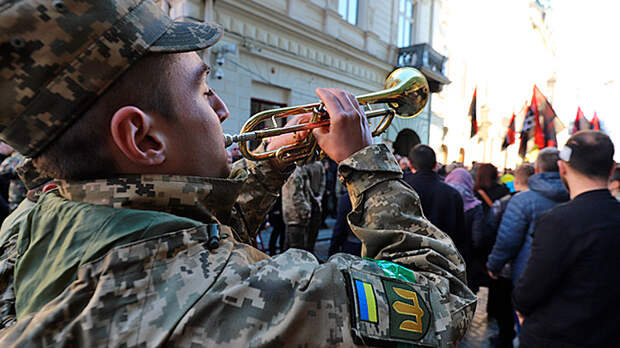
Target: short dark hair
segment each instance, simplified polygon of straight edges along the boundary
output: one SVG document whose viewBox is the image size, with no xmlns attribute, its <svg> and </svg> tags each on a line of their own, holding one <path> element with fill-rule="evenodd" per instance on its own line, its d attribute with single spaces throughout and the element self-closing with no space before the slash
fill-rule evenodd
<svg viewBox="0 0 620 348">
<path fill-rule="evenodd" d="M 436 161 L 436 156 L 434 150 L 430 147 L 426 145 L 422 144 L 418 144 L 411 149 L 408 156 L 410 162 L 412 167 L 417 171 L 422 170 L 431 170 L 435 167 Z"/>
<path fill-rule="evenodd" d="M 614 146 L 610 138 L 604 132 L 589 130 L 585 130 L 576 133 L 569 138 L 565 146 L 570 148 L 570 157 L 568 163 L 571 168 L 584 175 L 592 178 L 609 180 L 611 170 L 614 165 Z"/>
<path fill-rule="evenodd" d="M 548 147 L 550 148 L 545 148 L 541 150 L 538 154 L 536 161 L 536 165 L 540 172 L 558 172 L 559 170 L 557 163 L 559 159 L 559 152 L 557 148 L 553 147 Z"/>
<path fill-rule="evenodd" d="M 124 106 L 133 105 L 147 112 L 152 112 L 168 119 L 174 118 L 174 98 L 167 79 L 174 61 L 175 54 L 149 54 L 138 61 L 108 88 L 84 114 L 57 139 L 53 142 L 38 156 L 34 158 L 34 163 L 38 170 L 50 177 L 59 179 L 80 180 L 100 178 L 114 173 L 117 169 L 107 146 L 110 121 L 115 111 Z"/>
</svg>

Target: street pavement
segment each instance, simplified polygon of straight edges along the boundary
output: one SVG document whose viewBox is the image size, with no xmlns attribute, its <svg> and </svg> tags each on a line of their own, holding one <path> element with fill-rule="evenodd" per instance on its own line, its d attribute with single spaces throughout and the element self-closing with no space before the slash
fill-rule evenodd
<svg viewBox="0 0 620 348">
<path fill-rule="evenodd" d="M 494 320 L 487 320 L 486 309 L 488 289 L 483 287 L 478 293 L 478 302 L 474 318 L 470 327 L 463 341 L 459 344 L 458 348 L 491 348 L 489 341 L 490 337 L 497 334 L 498 330 L 497 326 Z M 327 260 L 329 245 L 335 219 L 329 218 L 326 221 L 328 228 L 320 230 L 315 247 L 315 255 L 321 260 Z M 269 237 L 271 232 L 271 228 L 267 228 L 260 233 L 264 247 L 268 249 Z M 262 249 L 260 241 L 258 247 Z"/>
<path fill-rule="evenodd" d="M 478 298 L 478 302 L 475 314 L 472 322 L 462 342 L 458 345 L 459 348 L 490 348 L 493 346 L 489 344 L 489 338 L 498 333 L 498 328 L 496 322 L 493 320 L 488 320 L 486 312 L 488 288 L 482 286 L 477 294 Z"/>
</svg>

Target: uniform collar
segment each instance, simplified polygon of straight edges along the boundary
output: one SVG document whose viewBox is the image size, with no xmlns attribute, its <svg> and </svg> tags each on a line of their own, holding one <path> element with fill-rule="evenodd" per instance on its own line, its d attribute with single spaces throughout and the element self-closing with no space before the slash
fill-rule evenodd
<svg viewBox="0 0 620 348">
<path fill-rule="evenodd" d="M 149 174 L 145 175 L 123 175 L 102 179 L 82 181 L 71 181 L 61 180 L 57 181 L 59 193 L 64 198 L 74 201 L 119 208 L 160 211 L 197 220 L 205 223 L 214 222 L 228 222 L 232 208 L 247 176 L 247 172 L 243 169 L 239 169 L 232 172 L 230 178 L 213 178 L 190 176 L 166 175 Z"/>
</svg>

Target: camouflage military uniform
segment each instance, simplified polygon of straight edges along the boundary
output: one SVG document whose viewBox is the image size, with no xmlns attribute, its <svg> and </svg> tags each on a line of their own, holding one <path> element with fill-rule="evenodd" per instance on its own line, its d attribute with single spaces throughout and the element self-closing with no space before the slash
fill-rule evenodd
<svg viewBox="0 0 620 348">
<path fill-rule="evenodd" d="M 282 202 L 284 221 L 287 226 L 287 247 L 303 249 L 312 252 L 320 226 L 321 212 L 320 197 L 325 188 L 325 179 L 324 170 L 320 162 L 314 162 L 301 166 L 297 166 L 289 179 L 284 185 L 282 189 Z"/>
<path fill-rule="evenodd" d="M 368 257 L 394 261 L 414 271 L 406 279 L 388 271 L 396 264 L 382 265 L 369 260 L 338 254 L 322 265 L 306 251 L 291 250 L 272 258 L 237 240 L 252 236 L 260 224 L 263 212 L 253 208 L 269 206 L 284 179 L 265 164 L 248 163 L 249 181 L 244 181 L 244 171 L 238 169 L 230 180 L 147 175 L 114 178 L 90 182 L 61 182 L 59 190 L 47 192 L 32 211 L 27 222 L 18 225 L 19 237 L 16 248 L 15 279 L 17 324 L 0 333 L 0 346 L 30 344 L 54 344 L 92 346 L 155 346 L 167 343 L 182 347 L 197 344 L 209 346 L 351 346 L 355 344 L 384 346 L 397 342 L 413 342 L 433 346 L 452 346 L 464 334 L 475 308 L 476 297 L 464 285 L 464 265 L 451 240 L 421 216 L 419 198 L 401 180 L 398 165 L 383 144 L 364 149 L 341 163 L 339 170 L 351 194 L 354 209 L 349 216 L 351 227 L 364 243 L 363 254 Z M 218 226 L 220 241 L 218 248 L 209 244 L 211 226 Z M 55 250 L 44 259 L 39 256 L 41 250 Z M 235 230 L 221 222 L 228 221 Z M 50 219 L 58 222 L 50 227 Z M 235 200 L 233 192 L 240 192 Z"/>
<path fill-rule="evenodd" d="M 312 252 L 313 252 L 316 241 L 321 225 L 323 215 L 322 198 L 325 193 L 326 185 L 326 173 L 322 161 L 316 161 L 306 165 L 310 178 L 309 183 L 314 200 L 312 200 L 312 207 L 311 220 L 308 229 L 309 229 L 308 238 L 306 242 L 306 250 Z"/>
<path fill-rule="evenodd" d="M 15 226 L 25 220 L 28 214 L 38 200 L 42 188 L 44 184 L 50 181 L 50 179 L 38 172 L 30 159 L 24 161 L 16 170 L 17 175 L 24 184 L 27 190 L 27 198 L 22 201 L 18 206 L 2 223 L 0 230 L 0 329 L 14 324 L 15 320 L 15 299 L 13 283 L 14 269 L 17 253 L 15 253 L 18 234 L 18 230 Z"/>
<path fill-rule="evenodd" d="M 353 209 L 347 220 L 364 244 L 362 254 L 380 262 L 338 254 L 322 265 L 307 251 L 293 250 L 271 258 L 249 245 L 288 174 L 277 172 L 266 163 L 236 162 L 229 179 L 158 175 L 125 175 L 84 182 L 59 181 L 59 188 L 45 192 L 24 219 L 8 228 L 9 239 L 0 248 L 0 322 L 9 327 L 0 332 L 0 347 L 53 346 L 193 347 L 198 346 L 332 346 L 417 344 L 424 346 L 454 346 L 468 327 L 477 299 L 466 287 L 463 261 L 449 238 L 422 217 L 418 197 L 399 178 L 403 175 L 385 146 L 369 146 L 342 162 L 339 171 L 350 192 Z M 151 1 L 128 0 L 122 1 L 99 0 L 38 2 L 28 0 L 7 2 L 0 6 L 0 77 L 3 101 L 0 105 L 0 138 L 28 157 L 36 157 L 74 122 L 129 66 L 149 52 L 180 52 L 208 48 L 221 37 L 222 29 L 210 24 L 174 23 Z"/>
<path fill-rule="evenodd" d="M 4 175 L 10 178 L 10 182 L 8 194 L 8 200 L 9 210 L 12 211 L 16 209 L 19 204 L 26 196 L 27 190 L 25 186 L 18 176 L 16 170 L 24 161 L 26 158 L 16 151 L 15 151 L 0 164 L 0 175 Z"/>
</svg>

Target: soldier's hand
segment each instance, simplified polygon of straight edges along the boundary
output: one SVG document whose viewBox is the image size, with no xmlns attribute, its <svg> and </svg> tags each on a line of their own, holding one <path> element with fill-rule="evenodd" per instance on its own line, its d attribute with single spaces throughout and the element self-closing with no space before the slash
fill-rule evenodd
<svg viewBox="0 0 620 348">
<path fill-rule="evenodd" d="M 332 159 L 338 163 L 365 147 L 372 144 L 371 132 L 365 114 L 359 105 L 356 98 L 350 93 L 340 89 L 327 88 L 329 89 L 317 88 L 316 93 L 324 104 L 330 117 L 330 123 L 329 127 L 314 128 L 313 133 L 317 140 L 318 144 L 325 153 Z"/>
<path fill-rule="evenodd" d="M 298 142 L 306 137 L 309 131 L 300 131 L 293 133 L 288 133 L 273 137 L 268 139 L 268 144 L 266 147 L 266 151 L 276 150 L 286 145 L 294 144 Z M 312 114 L 310 112 L 305 114 L 301 114 L 293 117 L 287 121 L 286 126 L 294 125 L 296 124 L 308 122 L 311 118 Z M 269 162 L 274 169 L 282 171 L 291 166 L 291 164 L 285 163 L 280 163 L 277 159 L 272 158 Z"/>
<path fill-rule="evenodd" d="M 301 131 L 294 133 L 288 133 L 273 137 L 270 138 L 266 150 L 276 150 L 286 145 L 293 144 L 298 142 L 303 139 L 307 136 L 308 131 Z M 313 114 L 310 113 L 303 114 L 297 115 L 293 117 L 287 121 L 286 126 L 296 125 L 296 124 L 308 122 Z"/>
</svg>

